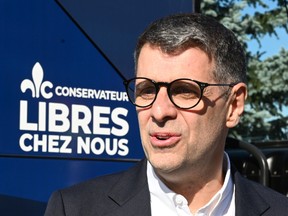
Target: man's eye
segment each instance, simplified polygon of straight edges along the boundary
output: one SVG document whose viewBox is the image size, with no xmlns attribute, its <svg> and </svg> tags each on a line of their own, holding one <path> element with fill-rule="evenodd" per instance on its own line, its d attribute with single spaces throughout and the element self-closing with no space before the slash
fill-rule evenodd
<svg viewBox="0 0 288 216">
<path fill-rule="evenodd" d="M 174 87 L 171 90 L 171 95 L 174 97 L 180 97 L 189 99 L 197 97 L 199 97 L 199 92 L 198 88 L 193 85 L 187 84 L 183 84 L 185 85 L 178 85 Z"/>
<path fill-rule="evenodd" d="M 143 88 L 138 88 L 137 91 L 137 95 L 141 96 L 142 95 L 156 94 L 155 93 L 155 88 L 153 87 L 147 87 Z"/>
<path fill-rule="evenodd" d="M 144 82 L 142 82 L 137 85 L 136 86 L 136 92 L 135 96 L 139 98 L 139 97 L 143 99 L 149 100 L 154 98 L 156 93 L 156 90 L 154 85 L 150 83 Z"/>
</svg>

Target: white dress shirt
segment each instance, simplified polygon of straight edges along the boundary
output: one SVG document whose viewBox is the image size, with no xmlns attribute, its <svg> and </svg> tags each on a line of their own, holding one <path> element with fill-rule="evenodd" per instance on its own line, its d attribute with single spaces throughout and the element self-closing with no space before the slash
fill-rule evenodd
<svg viewBox="0 0 288 216">
<path fill-rule="evenodd" d="M 147 167 L 147 171 L 148 185 L 150 193 L 151 201 L 151 210 L 152 216 L 158 216 L 162 215 L 169 216 L 229 216 L 235 216 L 235 190 L 231 175 L 230 162 L 229 157 L 225 152 L 224 157 L 224 168 L 226 172 L 224 183 L 222 187 L 212 198 L 208 203 L 199 209 L 193 215 L 190 211 L 186 198 L 180 194 L 177 194 L 171 190 L 158 178 L 153 169 L 152 165 L 148 161 Z"/>
</svg>

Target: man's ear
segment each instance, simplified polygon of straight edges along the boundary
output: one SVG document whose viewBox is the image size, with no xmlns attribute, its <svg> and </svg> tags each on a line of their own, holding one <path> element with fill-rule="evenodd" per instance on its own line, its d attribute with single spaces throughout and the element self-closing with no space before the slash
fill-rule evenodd
<svg viewBox="0 0 288 216">
<path fill-rule="evenodd" d="M 247 87 L 245 83 L 237 83 L 231 90 L 231 92 L 229 98 L 229 105 L 226 122 L 226 126 L 229 128 L 235 127 L 239 122 L 241 116 L 244 111 L 245 99 L 246 101 L 247 95 Z"/>
</svg>

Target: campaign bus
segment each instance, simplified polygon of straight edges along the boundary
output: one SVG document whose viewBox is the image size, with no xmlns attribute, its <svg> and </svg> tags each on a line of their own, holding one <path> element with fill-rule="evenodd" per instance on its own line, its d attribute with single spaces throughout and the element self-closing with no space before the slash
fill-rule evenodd
<svg viewBox="0 0 288 216">
<path fill-rule="evenodd" d="M 125 79 L 132 78 L 134 74 L 133 51 L 138 36 L 151 21 L 166 15 L 174 13 L 192 12 L 195 8 L 194 1 L 180 0 L 143 1 L 127 0 L 118 1 L 62 0 L 31 0 L 27 1 L 17 0 L 2 0 L 0 4 L 1 47 L 0 72 L 0 111 L 1 115 L 0 130 L 0 215 L 43 215 L 50 195 L 54 191 L 94 177 L 126 169 L 144 157 L 139 136 L 135 107 L 129 103 L 123 83 Z"/>
</svg>

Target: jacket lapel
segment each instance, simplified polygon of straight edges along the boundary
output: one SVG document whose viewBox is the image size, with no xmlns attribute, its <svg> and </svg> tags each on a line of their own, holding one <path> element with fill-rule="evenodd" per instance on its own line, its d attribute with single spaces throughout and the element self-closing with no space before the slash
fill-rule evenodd
<svg viewBox="0 0 288 216">
<path fill-rule="evenodd" d="M 110 212 L 107 216 L 113 215 L 122 216 L 133 216 L 137 215 L 142 216 L 151 216 L 150 197 L 147 180 L 146 169 L 147 165 L 146 160 L 143 160 L 134 167 L 128 171 L 124 173 L 114 186 L 112 187 L 108 193 L 109 198 L 115 202 L 119 207 Z"/>
<path fill-rule="evenodd" d="M 257 216 L 264 215 L 264 211 L 265 213 L 270 207 L 268 203 L 265 200 L 259 193 L 259 192 L 256 187 L 251 187 L 251 181 L 248 180 L 241 176 L 239 172 L 233 170 L 233 180 L 235 184 L 235 198 L 236 212 L 236 216 Z"/>
</svg>

